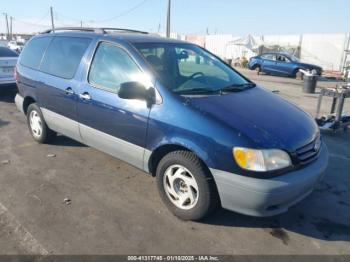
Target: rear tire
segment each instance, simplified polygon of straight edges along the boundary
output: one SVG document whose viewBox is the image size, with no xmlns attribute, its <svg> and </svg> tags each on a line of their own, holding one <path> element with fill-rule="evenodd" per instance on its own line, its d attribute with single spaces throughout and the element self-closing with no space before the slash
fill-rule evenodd
<svg viewBox="0 0 350 262">
<path fill-rule="evenodd" d="M 48 127 L 45 121 L 41 111 L 37 104 L 33 103 L 29 105 L 27 112 L 27 119 L 28 127 L 33 138 L 33 139 L 39 143 L 47 143 L 51 141 L 55 138 L 57 134 Z"/>
<path fill-rule="evenodd" d="M 199 220 L 207 216 L 219 207 L 220 204 L 219 197 L 214 179 L 206 167 L 193 152 L 182 151 L 177 151 L 171 152 L 164 157 L 163 158 L 158 165 L 156 173 L 157 184 L 160 196 L 167 207 L 174 215 L 183 220 Z"/>
</svg>

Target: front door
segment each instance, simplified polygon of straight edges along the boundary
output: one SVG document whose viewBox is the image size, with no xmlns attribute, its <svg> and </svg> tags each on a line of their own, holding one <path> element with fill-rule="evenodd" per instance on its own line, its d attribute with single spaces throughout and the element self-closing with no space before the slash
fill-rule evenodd
<svg viewBox="0 0 350 262">
<path fill-rule="evenodd" d="M 277 60 L 277 72 L 284 75 L 290 75 L 292 73 L 293 69 L 290 61 L 286 56 L 282 55 L 277 55 L 276 62 Z"/>
<path fill-rule="evenodd" d="M 147 105 L 146 101 L 120 99 L 117 93 L 119 88 L 122 83 L 133 81 L 138 81 L 142 83 L 146 86 L 152 83 L 145 83 L 141 69 L 125 49 L 117 45 L 106 42 L 100 42 L 93 57 L 87 77 L 87 81 L 81 86 L 77 110 L 78 110 L 79 126 L 80 132 L 84 143 L 110 154 L 131 164 L 142 169 L 148 119 L 150 109 Z"/>
</svg>

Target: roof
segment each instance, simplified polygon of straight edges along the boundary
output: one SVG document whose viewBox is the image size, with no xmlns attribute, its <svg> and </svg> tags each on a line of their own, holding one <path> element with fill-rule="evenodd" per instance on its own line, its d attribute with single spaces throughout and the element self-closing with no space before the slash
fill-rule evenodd
<svg viewBox="0 0 350 262">
<path fill-rule="evenodd" d="M 111 40 L 115 39 L 116 40 L 123 40 L 132 43 L 185 43 L 184 41 L 168 38 L 161 37 L 157 34 L 152 34 L 142 31 L 134 30 L 130 29 L 110 28 L 79 28 L 73 27 L 75 28 L 56 28 L 54 33 L 53 30 L 47 30 L 41 33 L 41 35 L 51 34 L 65 36 L 82 36 L 80 37 L 87 36 L 95 37 L 102 36 Z"/>
<path fill-rule="evenodd" d="M 275 54 L 280 55 L 291 56 L 293 55 L 287 52 L 281 52 L 275 51 L 277 52 L 270 51 L 272 52 L 266 52 L 261 54 L 261 55 L 270 54 Z"/>
<path fill-rule="evenodd" d="M 129 33 L 114 33 L 109 35 L 111 36 L 109 37 L 114 37 L 133 43 L 185 43 L 185 42 L 180 40 L 162 37 L 156 34 L 140 35 L 141 34 Z"/>
</svg>

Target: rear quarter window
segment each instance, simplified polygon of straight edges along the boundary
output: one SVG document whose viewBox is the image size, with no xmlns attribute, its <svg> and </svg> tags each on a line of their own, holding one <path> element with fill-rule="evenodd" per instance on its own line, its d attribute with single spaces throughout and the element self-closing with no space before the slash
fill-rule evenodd
<svg viewBox="0 0 350 262">
<path fill-rule="evenodd" d="M 0 47 L 0 57 L 18 57 L 18 54 L 17 53 L 13 51 L 8 48 L 4 47 Z"/>
<path fill-rule="evenodd" d="M 59 36 L 53 38 L 53 39 L 45 54 L 43 61 L 40 67 L 40 71 L 56 76 L 67 79 L 73 78 L 84 54 L 86 50 L 91 42 L 91 38 L 65 37 L 57 37 Z"/>
<path fill-rule="evenodd" d="M 35 38 L 29 41 L 29 42 L 25 47 L 20 56 L 20 64 L 24 66 L 29 67 L 33 69 L 38 69 L 44 53 L 48 46 L 52 38 L 53 37 L 41 37 L 39 38 Z"/>
</svg>

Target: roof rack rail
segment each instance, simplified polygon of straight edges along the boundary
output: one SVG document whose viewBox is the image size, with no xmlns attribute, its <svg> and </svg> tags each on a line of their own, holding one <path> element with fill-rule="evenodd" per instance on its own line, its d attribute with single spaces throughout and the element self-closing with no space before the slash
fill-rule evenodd
<svg viewBox="0 0 350 262">
<path fill-rule="evenodd" d="M 53 33 L 57 31 L 79 31 L 92 32 L 102 34 L 106 34 L 108 30 L 109 31 L 118 31 L 131 32 L 135 33 L 148 34 L 148 32 L 130 29 L 118 28 L 100 28 L 82 27 L 57 27 L 59 28 L 44 30 L 46 31 L 41 32 L 41 34 Z"/>
<path fill-rule="evenodd" d="M 80 27 L 57 27 L 59 28 L 44 30 L 46 31 L 41 32 L 41 34 L 51 33 L 57 31 L 80 31 L 91 32 L 100 33 L 104 33 L 104 31 L 102 29 L 98 28 Z"/>
<path fill-rule="evenodd" d="M 148 32 L 144 31 L 136 30 L 132 29 L 118 28 L 112 28 L 107 27 L 103 28 L 99 28 L 105 32 L 108 31 L 119 31 L 130 32 L 134 33 L 149 34 Z"/>
</svg>

